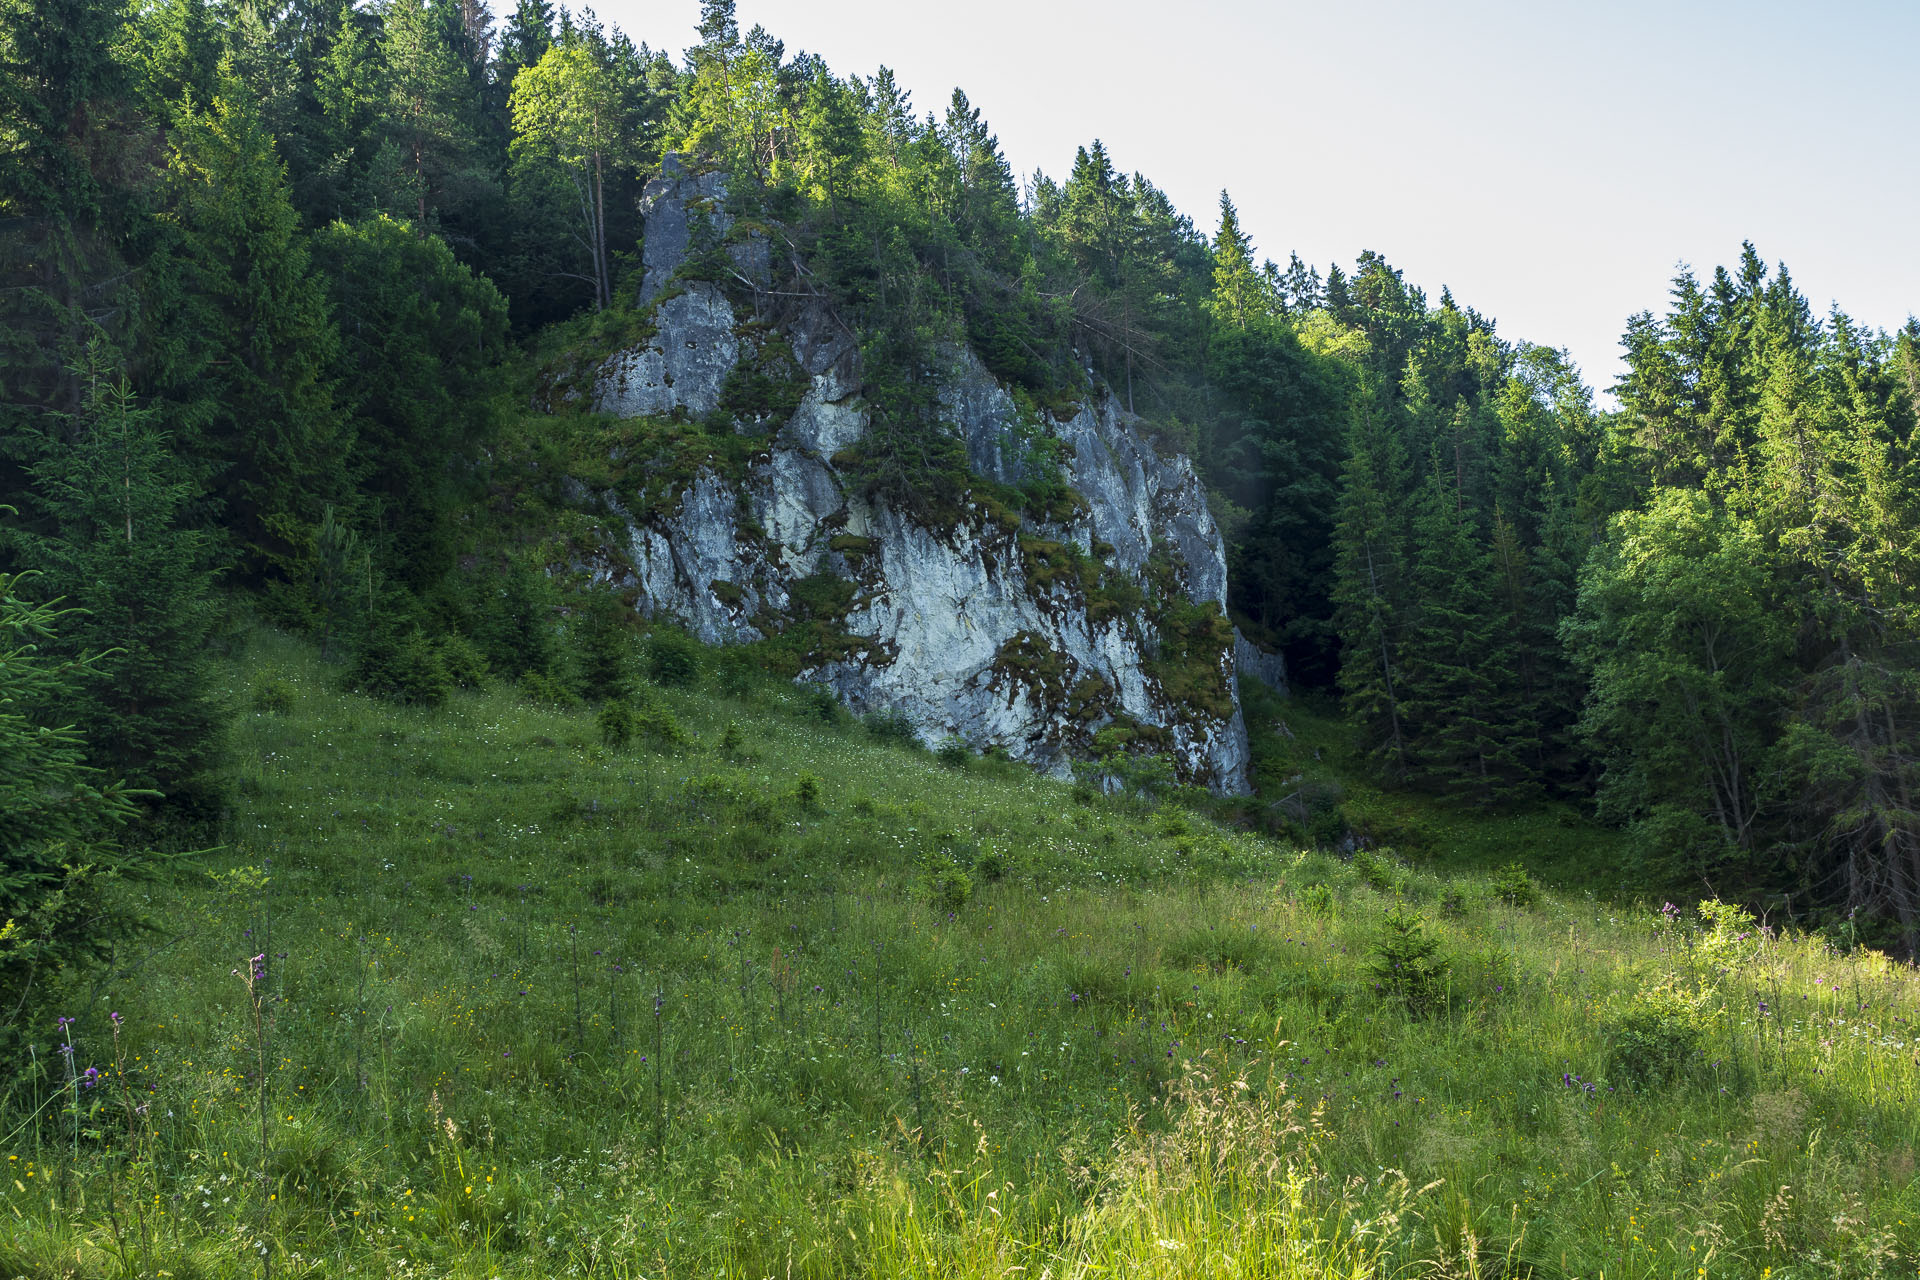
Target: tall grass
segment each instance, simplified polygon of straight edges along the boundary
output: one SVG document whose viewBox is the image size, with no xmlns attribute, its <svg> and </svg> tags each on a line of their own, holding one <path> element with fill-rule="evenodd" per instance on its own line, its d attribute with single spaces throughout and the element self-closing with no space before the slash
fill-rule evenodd
<svg viewBox="0 0 1920 1280">
<path fill-rule="evenodd" d="M 730 699 L 678 688 L 650 692 L 690 741 L 609 750 L 591 714 L 527 706 L 505 689 L 463 696 L 438 713 L 380 706 L 344 693 L 308 649 L 268 637 L 234 682 L 271 666 L 295 693 L 290 710 L 249 715 L 239 728 L 242 801 L 228 848 L 152 898 L 161 944 L 123 957 L 97 1006 L 71 1005 L 74 1072 L 99 1068 L 98 1088 L 70 1083 L 54 1026 L 35 1029 L 0 1118 L 0 1273 L 32 1276 L 421 1275 L 470 1276 L 1759 1276 L 1911 1275 L 1920 1256 L 1918 991 L 1910 968 L 1741 920 L 1546 896 L 1530 909 L 1502 901 L 1496 881 L 1379 863 L 1364 869 L 1215 827 L 1190 814 L 1115 806 L 991 760 L 952 767 L 851 726 L 828 728 L 778 685 Z M 1413 1009 L 1378 977 L 1385 921 L 1417 911 L 1446 964 L 1433 997 Z M 1637 1026 L 1673 1071 L 1630 1083 L 1622 1051 Z M 237 961 L 264 955 L 259 983 L 236 982 Z"/>
</svg>

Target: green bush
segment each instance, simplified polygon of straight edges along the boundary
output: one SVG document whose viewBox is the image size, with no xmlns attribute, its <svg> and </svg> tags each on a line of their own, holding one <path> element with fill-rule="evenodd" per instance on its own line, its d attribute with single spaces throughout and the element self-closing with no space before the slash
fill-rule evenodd
<svg viewBox="0 0 1920 1280">
<path fill-rule="evenodd" d="M 805 814 L 816 814 L 822 811 L 820 780 L 817 776 L 809 772 L 799 776 L 793 795 L 793 801 L 796 809 Z"/>
<path fill-rule="evenodd" d="M 1658 1086 L 1680 1079 L 1697 1063 L 1698 1050 L 1712 1023 L 1704 993 L 1685 991 L 1669 983 L 1639 991 L 1607 1021 L 1606 1036 L 1609 1048 L 1609 1078 L 1619 1083 L 1642 1087 Z"/>
<path fill-rule="evenodd" d="M 1322 883 L 1305 886 L 1299 893 L 1298 899 L 1302 909 L 1311 917 L 1319 919 L 1331 919 L 1335 912 L 1335 899 L 1331 886 Z"/>
<path fill-rule="evenodd" d="M 603 744 L 610 749 L 618 750 L 628 745 L 633 735 L 634 721 L 632 710 L 624 700 L 610 699 L 601 708 L 597 716 L 597 721 Z"/>
<path fill-rule="evenodd" d="M 676 628 L 661 627 L 648 636 L 647 649 L 648 673 L 653 682 L 664 687 L 691 687 L 699 681 L 700 671 L 701 646 L 687 633 Z"/>
<path fill-rule="evenodd" d="M 848 719 L 849 714 L 832 689 L 825 684 L 808 682 L 801 685 L 801 713 L 803 718 L 814 720 L 832 726 L 839 726 Z"/>
<path fill-rule="evenodd" d="M 1357 849 L 1353 855 L 1352 864 L 1359 879 L 1368 887 L 1380 893 L 1391 893 L 1394 886 L 1394 869 L 1389 859 L 1390 851 L 1383 849 L 1377 853 L 1366 849 Z"/>
<path fill-rule="evenodd" d="M 724 727 L 718 743 L 718 751 L 722 754 L 731 757 L 740 755 L 744 748 L 744 737 L 738 723 L 730 720 Z"/>
<path fill-rule="evenodd" d="M 718 690 L 729 697 L 743 697 L 753 692 L 764 680 L 765 674 L 750 650 L 736 645 L 721 650 L 713 657 L 714 681 Z"/>
<path fill-rule="evenodd" d="M 1494 892 L 1499 899 L 1512 905 L 1525 908 L 1534 906 L 1538 902 L 1539 892 L 1523 864 L 1516 860 L 1501 868 L 1494 880 Z"/>
<path fill-rule="evenodd" d="M 921 745 L 911 719 L 896 707 L 869 711 L 862 719 L 862 723 L 869 735 L 878 741 L 913 747 Z"/>
<path fill-rule="evenodd" d="M 930 900 L 936 911 L 952 913 L 959 911 L 971 898 L 974 886 L 971 878 L 966 872 L 956 867 L 949 866 L 933 873 L 930 880 Z"/>
<path fill-rule="evenodd" d="M 294 686 L 279 674 L 265 673 L 255 680 L 250 691 L 250 701 L 253 709 L 258 713 L 283 715 L 292 712 L 296 702 Z"/>
<path fill-rule="evenodd" d="M 1440 941 L 1427 933 L 1423 917 L 1396 904 L 1385 916 L 1382 933 L 1370 949 L 1368 970 L 1382 996 L 1403 1000 L 1410 1014 L 1418 1017 L 1432 1010 L 1444 996 L 1450 963 L 1441 953 Z"/>
<path fill-rule="evenodd" d="M 633 717 L 633 727 L 635 734 L 656 748 L 665 749 L 687 746 L 692 739 L 669 707 L 654 692 L 644 691 Z"/>
<path fill-rule="evenodd" d="M 942 741 L 935 749 L 935 753 L 940 762 L 950 767 L 963 768 L 972 760 L 973 752 L 966 740 L 957 736 L 951 736 Z"/>
<path fill-rule="evenodd" d="M 567 709 L 580 707 L 582 700 L 560 677 L 546 670 L 529 670 L 522 675 L 520 683 L 523 696 L 529 701 Z"/>
<path fill-rule="evenodd" d="M 440 649 L 419 627 L 400 633 L 384 628 L 377 630 L 363 646 L 349 678 L 353 686 L 373 696 L 404 704 L 431 707 L 442 705 L 453 691 L 454 683 L 441 656 Z"/>
<path fill-rule="evenodd" d="M 486 659 L 478 647 L 464 635 L 456 632 L 442 637 L 438 646 L 442 663 L 454 685 L 462 689 L 476 689 L 484 685 L 488 670 Z"/>
<path fill-rule="evenodd" d="M 1006 854 L 996 846 L 988 845 L 974 859 L 974 871 L 986 882 L 993 883 L 1002 880 L 1008 872 L 1008 862 Z"/>
</svg>

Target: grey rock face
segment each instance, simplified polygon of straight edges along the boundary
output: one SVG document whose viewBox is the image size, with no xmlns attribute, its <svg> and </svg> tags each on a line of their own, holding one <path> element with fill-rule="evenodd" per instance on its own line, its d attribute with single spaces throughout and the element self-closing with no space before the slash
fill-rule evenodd
<svg viewBox="0 0 1920 1280">
<path fill-rule="evenodd" d="M 594 410 L 626 417 L 659 416 L 681 407 L 697 418 L 716 408 L 728 377 L 741 355 L 734 314 L 724 294 L 713 284 L 698 282 L 660 303 L 656 310 L 657 334 L 648 344 L 615 354 L 602 368 L 594 386 Z"/>
<path fill-rule="evenodd" d="M 658 296 L 688 254 L 696 227 L 703 221 L 717 241 L 731 227 L 731 220 L 724 210 L 725 176 L 716 172 L 691 176 L 675 155 L 664 157 L 661 176 L 646 183 L 639 206 L 646 222 L 642 248 L 643 277 L 639 300 L 642 305 Z"/>
<path fill-rule="evenodd" d="M 979 748 L 995 745 L 1054 774 L 1070 775 L 1095 731 L 1121 716 L 1159 729 L 1178 768 L 1189 778 L 1232 793 L 1246 790 L 1249 752 L 1237 698 L 1236 649 L 1226 645 L 1218 657 L 1221 685 L 1235 696 L 1226 719 L 1171 701 L 1152 672 L 1158 638 L 1153 617 L 1095 616 L 1076 584 L 1032 580 L 1022 536 L 984 517 L 932 530 L 900 511 L 866 502 L 839 473 L 834 459 L 865 437 L 871 419 L 860 393 L 856 342 L 824 304 L 810 303 L 786 314 L 777 327 L 809 381 L 796 410 L 772 431 L 742 476 L 702 471 L 669 511 L 635 520 L 607 495 L 599 499 L 625 531 L 594 558 L 593 572 L 634 590 L 645 613 L 678 619 L 708 643 L 751 642 L 788 619 L 797 582 L 827 573 L 851 583 L 852 600 L 838 626 L 846 637 L 802 676 L 829 684 L 854 710 L 899 709 L 929 744 L 957 734 Z M 943 415 L 965 444 L 974 471 L 1004 484 L 1019 484 L 1036 433 L 1063 442 L 1068 478 L 1087 506 L 1061 526 L 1028 527 L 1021 533 L 1099 554 L 1109 571 L 1140 579 L 1151 561 L 1166 562 L 1189 599 L 1225 605 L 1225 547 L 1189 459 L 1161 453 L 1109 396 L 1094 395 L 1065 421 L 1025 412 L 969 351 L 954 350 L 940 390 Z M 714 409 L 730 369 L 749 354 L 724 293 L 713 283 L 679 281 L 655 309 L 656 337 L 605 362 L 595 386 L 595 407 L 619 415 L 704 414 Z M 723 201 L 715 176 L 671 171 L 647 187 L 646 279 L 670 280 L 685 260 L 689 220 Z"/>
<path fill-rule="evenodd" d="M 1270 653 L 1253 644 L 1235 627 L 1234 636 L 1236 668 L 1239 674 L 1252 677 L 1281 695 L 1289 694 L 1289 686 L 1284 656 L 1279 653 Z"/>
</svg>

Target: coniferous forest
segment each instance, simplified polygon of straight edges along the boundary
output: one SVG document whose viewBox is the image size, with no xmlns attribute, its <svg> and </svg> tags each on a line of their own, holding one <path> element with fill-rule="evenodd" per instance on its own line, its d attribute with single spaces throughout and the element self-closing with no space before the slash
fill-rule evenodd
<svg viewBox="0 0 1920 1280">
<path fill-rule="evenodd" d="M 1889 334 L 1814 308 L 1787 270 L 1730 230 L 1726 266 L 1678 272 L 1664 302 L 1621 321 L 1625 371 L 1603 402 L 1563 350 L 1510 335 L 1447 288 L 1433 298 L 1377 252 L 1322 268 L 1249 241 L 1232 199 L 1188 213 L 1095 138 L 1058 174 L 1016 174 L 968 97 L 915 103 L 890 73 L 837 70 L 707 0 L 691 47 L 670 52 L 543 0 L 498 19 L 480 0 L 0 0 L 0 1049 L 18 1082 L 0 1090 L 19 1198 L 0 1270 L 25 1275 L 296 1273 L 549 1274 L 985 1274 L 1071 1255 L 1148 1274 L 1453 1275 L 1906 1275 L 1914 1263 L 1911 958 L 1920 931 L 1920 321 Z M 1167 456 L 1190 456 L 1226 550 L 1227 609 L 1161 626 L 1168 638 L 1233 627 L 1285 663 L 1284 694 L 1243 678 L 1254 794 L 1210 796 L 1155 770 L 1152 731 L 1099 735 L 1071 795 L 955 738 L 930 756 L 896 715 L 853 720 L 821 686 L 790 683 L 840 637 L 824 604 L 766 643 L 712 650 L 567 571 L 565 485 L 599 419 L 548 394 L 568 369 L 649 336 L 641 198 L 666 159 L 725 176 L 730 219 L 772 244 L 765 296 L 825 300 L 856 351 L 868 433 L 836 461 L 865 495 L 938 524 L 959 493 L 989 493 L 944 419 L 943 353 L 964 346 L 1037 422 L 1104 395 Z M 564 1128 L 595 1091 L 632 1117 L 598 1134 L 629 1216 L 586 1228 L 580 1149 L 511 1147 L 495 1089 Z M 777 378 L 734 380 L 717 414 L 650 427 L 664 470 L 744 449 L 733 426 L 789 393 Z M 1688 1088 L 1724 1107 L 1723 1201 L 1703 1202 L 1708 1168 L 1648 1163 Z M 1398 1119 L 1412 1043 L 1534 1098 L 1524 1121 L 1450 1076 Z M 1004 503 L 1036 517 L 1076 501 L 1043 437 Z M 1566 1040 L 1541 1086 L 1503 1044 L 1549 1021 Z M 993 989 L 1034 1015 L 1033 1028 L 941 1025 Z M 227 1026 L 183 1032 L 198 1010 L 185 954 L 217 968 Z M 1535 1170 L 1534 1141 L 1615 1172 L 1584 1192 Z M 1090 894 L 1169 893 L 1115 940 Z M 435 967 L 407 987 L 410 919 L 431 918 Z M 1238 1230 L 1243 1269 L 1180 1269 Z M 301 927 L 353 963 L 301 969 Z M 830 1155 L 804 1134 L 823 1122 L 850 1129 Z M 159 1133 L 160 1097 L 200 1136 Z M 968 970 L 990 936 L 1014 959 Z M 1821 1123 L 1857 1145 L 1815 1154 Z M 858 793 L 874 770 L 920 779 Z M 617 922 L 652 920 L 648 953 Z"/>
</svg>

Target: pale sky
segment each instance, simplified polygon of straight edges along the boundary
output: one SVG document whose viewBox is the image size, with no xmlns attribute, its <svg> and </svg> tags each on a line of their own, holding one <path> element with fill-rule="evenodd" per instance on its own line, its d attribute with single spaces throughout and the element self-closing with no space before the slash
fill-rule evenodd
<svg viewBox="0 0 1920 1280">
<path fill-rule="evenodd" d="M 1577 3 L 1554 0 L 1324 0 L 1316 4 L 1243 0 L 977 0 L 939 5 L 900 0 L 737 0 L 742 30 L 759 22 L 795 51 L 817 52 L 841 76 L 891 66 L 921 112 L 942 111 L 956 84 L 983 110 L 1016 173 L 1065 176 L 1077 146 L 1099 137 L 1121 169 L 1145 173 L 1210 235 L 1221 187 L 1230 191 L 1259 252 L 1284 264 L 1290 250 L 1322 268 L 1376 249 L 1436 300 L 1441 287 L 1498 321 L 1501 334 L 1570 349 L 1591 383 L 1603 389 L 1619 374 L 1618 338 L 1631 312 L 1662 309 L 1676 263 L 1690 262 L 1704 277 L 1751 239 L 1769 264 L 1783 260 L 1819 312 L 1836 300 L 1859 322 L 1891 330 L 1920 306 L 1920 0 L 1629 0 Z M 694 40 L 698 0 L 602 0 L 596 10 L 636 40 L 679 56 Z"/>
</svg>

